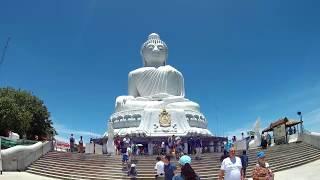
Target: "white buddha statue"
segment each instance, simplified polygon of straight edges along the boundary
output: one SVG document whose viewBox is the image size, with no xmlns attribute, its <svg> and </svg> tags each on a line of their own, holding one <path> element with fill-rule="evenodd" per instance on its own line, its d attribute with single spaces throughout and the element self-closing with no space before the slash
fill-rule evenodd
<svg viewBox="0 0 320 180">
<path fill-rule="evenodd" d="M 159 35 L 155 33 L 149 34 L 149 36 L 147 41 L 141 46 L 141 51 L 144 67 L 131 71 L 128 78 L 128 92 L 129 96 L 119 96 L 116 100 L 116 112 L 144 108 L 167 108 L 165 109 L 175 108 L 189 110 L 199 111 L 199 105 L 184 98 L 185 93 L 183 76 L 180 72 L 170 65 L 166 65 L 168 54 L 168 46 L 161 40 Z"/>
<path fill-rule="evenodd" d="M 213 134 L 207 129 L 207 122 L 204 116 L 201 112 L 198 104 L 185 98 L 184 79 L 181 73 L 171 66 L 166 64 L 168 55 L 168 48 L 165 42 L 161 41 L 158 34 L 152 32 L 149 36 L 147 41 L 141 46 L 141 53 L 144 67 L 139 68 L 130 72 L 128 79 L 128 96 L 120 96 L 116 98 L 115 111 L 108 121 L 113 123 L 114 132 L 119 135 L 134 134 L 138 136 L 167 136 L 169 133 L 182 136 L 195 134 L 209 136 Z"/>
</svg>

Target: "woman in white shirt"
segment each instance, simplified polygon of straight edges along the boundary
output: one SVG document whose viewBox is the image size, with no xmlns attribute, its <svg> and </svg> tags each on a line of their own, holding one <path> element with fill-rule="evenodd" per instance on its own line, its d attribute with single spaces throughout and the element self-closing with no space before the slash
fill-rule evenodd
<svg viewBox="0 0 320 180">
<path fill-rule="evenodd" d="M 163 179 L 164 177 L 164 163 L 159 155 L 156 159 L 157 161 L 157 162 L 154 168 L 156 171 L 156 173 L 155 178 L 158 179 Z"/>
<path fill-rule="evenodd" d="M 222 162 L 219 175 L 219 180 L 223 180 L 221 179 L 228 180 L 243 180 L 242 169 L 242 165 L 241 160 L 240 158 L 235 156 L 235 149 L 232 147 L 230 148 L 229 157 L 225 158 Z"/>
</svg>

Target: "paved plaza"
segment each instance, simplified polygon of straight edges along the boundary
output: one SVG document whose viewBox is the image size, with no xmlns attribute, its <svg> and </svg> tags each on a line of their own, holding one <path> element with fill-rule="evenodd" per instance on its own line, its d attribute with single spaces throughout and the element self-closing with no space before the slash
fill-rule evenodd
<svg viewBox="0 0 320 180">
<path fill-rule="evenodd" d="M 0 175 L 0 179 L 3 180 L 14 180 L 18 179 L 29 180 L 53 180 L 53 178 L 50 178 L 46 177 L 33 174 L 25 172 L 3 172 L 3 175 Z"/>
</svg>

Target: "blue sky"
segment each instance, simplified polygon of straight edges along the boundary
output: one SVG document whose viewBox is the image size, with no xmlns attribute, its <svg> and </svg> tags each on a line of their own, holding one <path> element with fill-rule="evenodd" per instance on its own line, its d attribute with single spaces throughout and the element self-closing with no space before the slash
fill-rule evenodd
<svg viewBox="0 0 320 180">
<path fill-rule="evenodd" d="M 277 1 L 178 1 L 99 1 L 65 0 L 45 1 L 38 0 L 20 1 L 0 1 L 0 46 L 4 46 L 7 36 L 12 38 L 4 61 L 0 68 L 0 87 L 9 86 L 28 90 L 43 99 L 51 114 L 60 139 L 66 139 L 72 131 L 78 138 L 81 134 L 87 138 L 101 135 L 107 130 L 107 119 L 114 110 L 114 103 L 117 96 L 127 94 L 127 73 L 142 66 L 142 61 L 139 53 L 140 47 L 150 33 L 157 32 L 169 47 L 169 63 L 183 73 L 185 80 L 186 97 L 199 103 L 202 111 L 209 121 L 209 130 L 218 135 L 239 135 L 241 131 L 251 129 L 254 122 L 259 116 L 264 127 L 272 121 L 282 117 L 297 118 L 296 111 L 303 111 L 306 129 L 320 132 L 320 60 L 320 21 L 320 2 L 291 0 Z"/>
</svg>

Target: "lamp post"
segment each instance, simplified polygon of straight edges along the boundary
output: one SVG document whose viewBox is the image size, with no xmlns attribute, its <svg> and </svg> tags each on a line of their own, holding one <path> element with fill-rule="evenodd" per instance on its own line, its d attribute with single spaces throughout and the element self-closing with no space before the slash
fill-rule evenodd
<svg viewBox="0 0 320 180">
<path fill-rule="evenodd" d="M 301 130 L 302 135 L 303 133 L 303 126 L 302 113 L 299 111 L 298 110 L 297 114 L 300 118 L 300 120 L 301 126 L 300 124 Z"/>
</svg>

